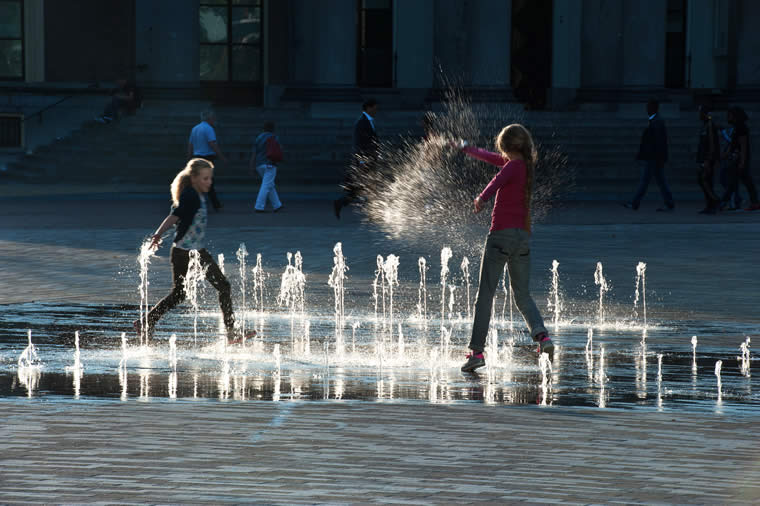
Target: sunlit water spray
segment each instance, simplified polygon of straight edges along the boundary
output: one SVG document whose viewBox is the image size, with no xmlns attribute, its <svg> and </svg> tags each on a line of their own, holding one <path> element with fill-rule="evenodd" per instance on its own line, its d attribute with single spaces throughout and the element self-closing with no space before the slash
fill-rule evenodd
<svg viewBox="0 0 760 506">
<path fill-rule="evenodd" d="M 376 269 L 374 275 L 374 279 L 372 284 L 374 305 L 375 318 L 376 326 L 379 321 L 378 305 L 382 303 L 382 326 L 384 329 L 386 324 L 385 297 L 385 277 L 383 273 L 384 263 L 383 257 L 381 255 L 377 255 L 376 260 Z M 381 288 L 381 292 L 378 292 L 378 284 Z"/>
<path fill-rule="evenodd" d="M 539 367 L 541 374 L 541 405 L 546 405 L 549 392 L 550 380 L 552 372 L 552 365 L 548 353 L 542 353 L 539 358 Z"/>
<path fill-rule="evenodd" d="M 200 308 L 199 291 L 201 286 L 201 282 L 205 277 L 207 269 L 203 267 L 200 257 L 200 253 L 196 250 L 190 250 L 189 255 L 189 260 L 188 269 L 183 282 L 185 293 L 190 303 L 193 310 L 193 328 L 194 342 L 197 342 L 197 325 Z"/>
<path fill-rule="evenodd" d="M 155 255 L 155 250 L 152 246 L 152 239 L 148 239 L 141 244 L 140 251 L 138 257 L 138 262 L 140 269 L 140 283 L 138 288 L 140 296 L 140 345 L 148 345 L 148 331 L 149 333 L 148 320 L 149 305 L 148 290 L 149 284 L 148 275 L 150 260 Z"/>
<path fill-rule="evenodd" d="M 593 379 L 593 329 L 589 327 L 587 334 L 587 341 L 585 349 L 585 357 L 587 365 L 588 375 L 589 380 L 592 381 Z"/>
<path fill-rule="evenodd" d="M 240 243 L 239 247 L 236 253 L 236 257 L 238 261 L 241 295 L 241 307 L 240 312 L 241 316 L 240 321 L 241 335 L 245 336 L 246 332 L 247 309 L 246 290 L 246 286 L 247 272 L 246 268 L 247 258 L 249 254 L 246 247 L 245 243 Z"/>
<path fill-rule="evenodd" d="M 300 251 L 296 251 L 295 257 L 291 252 L 287 252 L 287 265 L 281 277 L 281 281 L 279 293 L 277 297 L 277 302 L 280 306 L 284 306 L 289 309 L 291 329 L 291 338 L 294 349 L 296 336 L 295 323 L 295 319 L 297 315 L 303 317 L 305 306 L 304 302 L 306 278 L 303 272 L 303 260 Z"/>
<path fill-rule="evenodd" d="M 342 242 L 335 243 L 334 250 L 334 266 L 328 280 L 328 285 L 333 288 L 334 296 L 335 326 L 335 335 L 336 343 L 343 343 L 343 328 L 345 320 L 344 300 L 345 294 L 344 282 L 346 278 L 346 273 L 348 270 L 342 251 Z"/>
<path fill-rule="evenodd" d="M 555 259 L 552 263 L 551 273 L 552 273 L 551 287 L 547 303 L 548 303 L 548 311 L 553 312 L 553 323 L 555 332 L 558 330 L 562 306 L 560 299 L 559 286 L 559 271 L 558 273 L 559 262 Z"/>
<path fill-rule="evenodd" d="M 425 138 L 408 136 L 402 139 L 381 143 L 377 149 L 384 171 L 367 171 L 359 164 L 354 164 L 352 171 L 359 193 L 367 198 L 363 208 L 367 220 L 378 226 L 391 237 L 402 237 L 411 241 L 428 242 L 443 235 L 450 238 L 458 248 L 473 252 L 481 242 L 489 221 L 488 213 L 473 214 L 472 202 L 497 172 L 498 168 L 489 166 L 461 154 L 459 150 L 451 146 L 450 141 L 464 139 L 493 150 L 493 140 L 503 126 L 522 121 L 525 113 L 522 108 L 514 105 L 472 104 L 468 95 L 441 75 L 445 92 L 441 111 L 427 113 L 430 127 Z M 569 189 L 573 171 L 567 169 L 566 157 L 560 154 L 560 148 L 543 149 L 541 139 L 535 138 L 539 154 L 539 161 L 534 171 L 531 211 L 534 220 L 541 220 L 553 204 L 557 202 L 557 193 Z"/>
<path fill-rule="evenodd" d="M 599 357 L 597 375 L 597 382 L 600 388 L 599 393 L 599 401 L 598 403 L 600 408 L 606 408 L 606 386 L 608 379 L 606 372 L 605 363 L 605 349 L 602 344 L 599 349 Z"/>
<path fill-rule="evenodd" d="M 398 276 L 399 258 L 395 255 L 391 254 L 387 256 L 383 265 L 383 272 L 388 289 L 389 301 L 388 309 L 389 321 L 388 325 L 389 333 L 389 340 L 393 341 L 394 313 L 394 303 L 393 299 L 394 291 L 394 286 L 399 286 Z"/>
<path fill-rule="evenodd" d="M 177 348 L 176 341 L 177 337 L 176 334 L 171 334 L 169 341 L 169 353 L 168 360 L 170 368 L 175 372 L 177 368 Z"/>
<path fill-rule="evenodd" d="M 452 250 L 448 247 L 443 247 L 440 254 L 441 264 L 440 278 L 441 290 L 441 326 L 443 326 L 445 321 L 446 291 L 448 274 L 449 274 L 449 268 L 448 263 L 452 255 Z"/>
<path fill-rule="evenodd" d="M 717 382 L 717 401 L 720 403 L 722 400 L 722 383 L 721 378 L 722 360 L 718 360 L 715 364 L 714 374 L 715 374 Z"/>
<path fill-rule="evenodd" d="M 594 274 L 594 280 L 596 285 L 599 286 L 598 322 L 601 327 L 605 323 L 604 297 L 609 288 L 607 281 L 603 273 L 603 267 L 601 262 L 597 262 L 596 270 Z"/>
<path fill-rule="evenodd" d="M 472 317 L 471 311 L 470 296 L 470 279 L 469 264 L 469 260 L 466 255 L 462 260 L 460 267 L 462 274 L 463 279 L 466 292 L 465 296 L 466 304 L 466 310 L 467 318 L 469 321 Z"/>
<path fill-rule="evenodd" d="M 508 278 L 508 266 L 505 264 L 502 276 L 502 288 L 504 296 L 504 299 L 502 311 L 502 321 L 506 323 L 506 311 L 508 305 L 509 307 L 509 324 L 510 332 L 514 334 L 514 301 L 511 283 Z"/>
<path fill-rule="evenodd" d="M 252 270 L 253 279 L 252 280 L 253 284 L 254 304 L 260 315 L 264 313 L 264 297 L 265 275 L 262 264 L 262 257 L 261 253 L 257 253 L 256 258 L 256 264 Z"/>
<path fill-rule="evenodd" d="M 634 305 L 634 310 L 638 316 L 638 305 L 640 299 L 641 301 L 641 306 L 643 310 L 643 317 L 644 329 L 647 329 L 647 318 L 646 295 L 646 263 L 642 262 L 638 262 L 636 269 L 637 276 L 636 277 L 636 281 Z"/>
<path fill-rule="evenodd" d="M 741 355 L 739 358 L 740 364 L 740 368 L 742 375 L 746 377 L 750 377 L 750 338 L 751 337 L 747 336 L 744 342 L 740 346 Z"/>
<path fill-rule="evenodd" d="M 698 340 L 696 335 L 695 335 L 691 337 L 692 351 L 692 372 L 695 376 L 697 372 L 697 370 L 696 349 L 697 349 Z"/>
<path fill-rule="evenodd" d="M 418 262 L 419 274 L 420 278 L 418 290 L 417 316 L 419 320 L 423 322 L 426 329 L 427 329 L 427 299 L 426 276 L 427 267 L 426 266 L 426 259 L 423 257 L 419 257 Z"/>
</svg>

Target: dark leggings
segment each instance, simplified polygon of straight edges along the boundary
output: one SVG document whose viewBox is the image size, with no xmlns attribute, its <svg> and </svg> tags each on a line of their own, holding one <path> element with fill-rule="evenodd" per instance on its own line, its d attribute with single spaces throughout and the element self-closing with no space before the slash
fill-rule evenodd
<svg viewBox="0 0 760 506">
<path fill-rule="evenodd" d="M 189 265 L 189 251 L 172 246 L 170 257 L 172 268 L 173 287 L 171 292 L 154 306 L 148 315 L 149 336 L 153 333 L 155 325 L 164 314 L 185 300 L 186 296 L 184 285 L 184 281 Z M 235 322 L 231 299 L 231 285 L 206 249 L 199 250 L 201 264 L 206 270 L 205 277 L 218 292 L 220 305 L 225 326 L 228 331 L 232 330 Z"/>
<path fill-rule="evenodd" d="M 714 190 L 713 183 L 714 175 L 713 177 L 715 163 L 710 161 L 706 161 L 698 165 L 698 183 L 704 194 L 706 206 L 710 208 L 717 206 L 720 201 Z"/>
<path fill-rule="evenodd" d="M 728 202 L 733 194 L 738 191 L 739 182 L 742 182 L 746 187 L 750 197 L 751 204 L 758 204 L 758 198 L 757 191 L 751 176 L 749 168 L 749 161 L 743 169 L 739 168 L 737 162 L 729 163 L 728 170 L 728 186 L 721 201 Z"/>
</svg>

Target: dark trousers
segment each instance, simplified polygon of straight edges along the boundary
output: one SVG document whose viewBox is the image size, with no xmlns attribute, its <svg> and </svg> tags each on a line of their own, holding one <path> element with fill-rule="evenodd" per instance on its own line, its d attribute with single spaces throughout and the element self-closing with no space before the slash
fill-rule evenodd
<svg viewBox="0 0 760 506">
<path fill-rule="evenodd" d="M 757 204 L 758 200 L 757 191 L 750 173 L 749 166 L 745 166 L 745 169 L 740 169 L 737 163 L 732 161 L 729 164 L 727 168 L 727 187 L 722 199 L 721 200 L 726 203 L 730 201 L 732 194 L 737 193 L 739 182 L 743 183 L 747 189 L 751 204 Z"/>
<path fill-rule="evenodd" d="M 547 332 L 539 311 L 529 292 L 530 258 L 530 233 L 521 229 L 504 229 L 490 232 L 485 242 L 481 263 L 478 290 L 475 303 L 475 312 L 469 349 L 479 352 L 483 351 L 489 329 L 494 297 L 505 264 L 507 265 L 510 285 L 517 306 L 526 321 L 531 337 L 535 340 L 539 334 Z"/>
<path fill-rule="evenodd" d="M 672 194 L 665 179 L 664 172 L 664 165 L 658 163 L 654 160 L 641 160 L 639 163 L 641 170 L 640 183 L 632 202 L 634 208 L 638 208 L 646 192 L 653 175 L 660 189 L 666 207 L 671 208 L 675 207 Z"/>
<path fill-rule="evenodd" d="M 697 175 L 698 183 L 704 194 L 705 199 L 705 203 L 708 208 L 714 208 L 719 204 L 720 200 L 714 190 L 713 184 L 714 174 L 714 169 L 717 163 L 710 161 L 706 161 L 699 164 Z"/>
<path fill-rule="evenodd" d="M 217 194 L 215 190 L 215 184 L 212 178 L 212 183 L 209 190 L 207 194 L 210 201 L 214 209 L 218 211 L 222 206 L 222 205 L 218 198 Z M 214 164 L 216 164 L 217 155 L 193 155 L 194 158 L 200 158 L 208 161 Z"/>
<path fill-rule="evenodd" d="M 172 309 L 185 300 L 186 296 L 184 282 L 189 266 L 189 251 L 180 248 L 172 247 L 170 257 L 172 269 L 173 287 L 171 292 L 154 306 L 148 314 L 149 335 L 152 335 L 155 325 L 165 313 Z M 225 326 L 228 331 L 232 330 L 235 322 L 231 298 L 231 285 L 206 249 L 199 250 L 201 264 L 206 270 L 205 277 L 218 292 L 219 300 Z"/>
</svg>

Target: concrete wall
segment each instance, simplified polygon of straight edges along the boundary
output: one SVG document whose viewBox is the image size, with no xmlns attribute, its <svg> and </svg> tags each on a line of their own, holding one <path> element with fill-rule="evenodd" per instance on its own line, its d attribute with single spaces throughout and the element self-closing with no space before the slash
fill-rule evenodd
<svg viewBox="0 0 760 506">
<path fill-rule="evenodd" d="M 736 33 L 737 40 L 736 77 L 736 84 L 737 88 L 746 87 L 755 87 L 760 86 L 760 42 L 760 32 L 757 27 L 760 22 L 760 3 L 756 0 L 737 0 Z"/>
<path fill-rule="evenodd" d="M 163 0 L 159 2 L 152 0 L 135 0 L 135 36 L 136 65 L 146 68 L 137 75 L 139 82 L 152 86 L 169 87 L 197 87 L 199 83 L 199 22 L 198 3 L 181 0 Z"/>
<path fill-rule="evenodd" d="M 78 82 L 111 81 L 134 68 L 135 37 L 134 28 L 134 0 L 125 0 L 117 2 L 104 2 L 100 0 L 68 0 L 64 2 L 48 1 L 44 3 L 45 80 L 56 82 Z"/>
<path fill-rule="evenodd" d="M 470 1 L 454 0 L 435 0 L 434 9 L 434 64 L 436 68 L 440 68 L 446 78 L 453 79 L 460 84 L 469 84 L 471 80 L 471 72 L 469 64 L 469 46 L 467 34 L 468 30 L 469 7 Z"/>
<path fill-rule="evenodd" d="M 566 106 L 575 99 L 575 92 L 581 85 L 582 56 L 580 40 L 581 40 L 583 18 L 582 13 L 583 0 L 555 0 L 553 13 L 552 62 L 552 90 L 551 105 L 556 108 Z"/>
<path fill-rule="evenodd" d="M 421 22 L 421 20 L 432 20 L 434 15 L 434 0 L 416 0 L 412 2 L 405 0 L 397 0 L 394 4 L 394 47 L 397 58 L 396 63 L 396 80 L 398 88 L 430 88 L 433 84 L 434 31 L 432 22 Z"/>
<path fill-rule="evenodd" d="M 623 3 L 619 0 L 583 0 L 582 12 L 581 49 L 582 58 L 581 69 L 581 83 L 583 87 L 595 88 L 600 87 L 616 87 L 622 85 L 623 60 L 621 56 L 623 52 Z"/>
</svg>

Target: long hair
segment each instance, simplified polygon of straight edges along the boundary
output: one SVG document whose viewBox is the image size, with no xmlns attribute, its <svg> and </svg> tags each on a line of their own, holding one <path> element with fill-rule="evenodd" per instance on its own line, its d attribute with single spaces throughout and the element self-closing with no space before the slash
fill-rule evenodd
<svg viewBox="0 0 760 506">
<path fill-rule="evenodd" d="M 210 161 L 200 158 L 193 158 L 187 162 L 186 167 L 176 175 L 170 187 L 170 192 L 173 204 L 178 207 L 181 193 L 189 186 L 191 185 L 191 176 L 197 176 L 200 172 L 200 171 L 207 168 L 213 170 L 214 166 Z"/>
<path fill-rule="evenodd" d="M 533 187 L 535 167 L 538 158 L 538 154 L 532 136 L 526 127 L 520 124 L 512 124 L 503 128 L 498 135 L 495 142 L 497 150 L 505 157 L 508 153 L 520 153 L 526 165 L 526 179 L 524 199 L 527 213 L 528 229 L 530 229 L 530 221 L 531 199 Z"/>
</svg>

